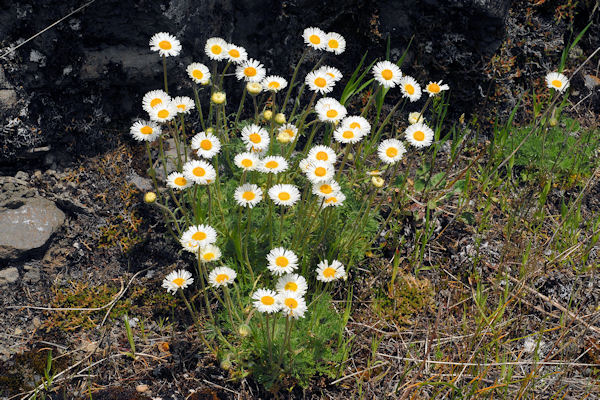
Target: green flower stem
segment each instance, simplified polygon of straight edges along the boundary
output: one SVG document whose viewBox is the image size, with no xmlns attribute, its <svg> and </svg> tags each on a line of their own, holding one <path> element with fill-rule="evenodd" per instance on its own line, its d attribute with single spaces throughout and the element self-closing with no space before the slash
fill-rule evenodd
<svg viewBox="0 0 600 400">
<path fill-rule="evenodd" d="M 265 335 L 267 339 L 269 355 L 269 361 L 271 365 L 273 362 L 273 350 L 272 337 L 269 324 L 270 316 L 271 315 L 267 314 L 265 316 L 264 314 L 265 322 Z"/>
<path fill-rule="evenodd" d="M 242 111 L 245 99 L 247 92 L 247 87 L 245 84 L 244 87 L 242 95 L 240 102 L 236 115 L 234 124 L 234 128 L 237 128 L 239 119 Z"/>
<path fill-rule="evenodd" d="M 182 141 L 184 152 L 184 159 L 186 163 L 188 160 L 188 151 L 187 140 L 185 129 L 184 115 L 182 112 L 180 115 L 181 126 L 180 124 L 182 131 Z"/>
<path fill-rule="evenodd" d="M 252 282 L 254 282 L 255 278 L 253 271 L 252 266 L 249 259 L 248 250 L 250 238 L 250 231 L 252 215 L 252 208 L 247 206 L 247 218 L 246 231 L 243 243 L 244 255 L 248 268 L 250 272 Z"/>
<path fill-rule="evenodd" d="M 282 112 L 285 112 L 290 97 L 300 66 L 304 60 L 308 52 L 308 48 L 305 48 L 297 64 L 296 65 L 285 96 L 284 101 L 282 104 Z"/>
<path fill-rule="evenodd" d="M 223 82 L 225 74 L 227 70 L 231 64 L 231 61 L 228 61 L 221 74 L 219 81 L 220 81 L 219 86 L 219 87 L 223 87 Z"/>
<path fill-rule="evenodd" d="M 162 57 L 163 63 L 163 67 L 164 83 L 165 91 L 168 95 L 168 88 L 167 75 L 166 60 L 166 56 L 164 55 Z"/>
<path fill-rule="evenodd" d="M 338 181 L 340 177 L 347 160 L 349 153 L 350 153 L 351 145 L 349 142 L 346 146 L 342 160 L 337 173 L 336 172 L 335 180 Z"/>
<path fill-rule="evenodd" d="M 230 321 L 232 325 L 232 328 L 236 327 L 233 321 L 233 316 L 235 316 L 239 323 L 243 323 L 243 321 L 237 312 L 235 311 L 236 309 L 234 308 L 230 293 L 229 294 L 229 289 L 227 285 L 225 285 L 223 289 L 224 289 L 224 293 L 225 301 L 227 305 L 229 313 Z"/>
<path fill-rule="evenodd" d="M 376 88 L 373 93 L 370 97 L 361 114 L 362 117 L 366 117 L 367 114 L 369 110 L 372 105 L 374 99 L 376 98 L 383 86 L 378 84 Z M 374 82 L 373 85 L 376 85 Z"/>
<path fill-rule="evenodd" d="M 203 116 L 201 104 L 199 98 L 197 86 L 194 82 L 193 88 L 195 97 L 195 101 L 197 112 L 199 116 L 201 124 L 203 131 L 207 130 L 206 129 L 206 128 Z"/>
<path fill-rule="evenodd" d="M 180 239 L 182 233 L 177 219 L 173 213 L 168 207 L 161 204 L 157 201 L 153 203 L 152 204 L 158 207 L 164 212 L 168 213 L 170 216 L 177 232 L 178 236 L 176 239 L 179 240 L 179 237 Z"/>
<path fill-rule="evenodd" d="M 184 294 L 182 289 L 180 287 L 178 291 L 187 307 L 191 315 L 195 325 L 198 332 L 198 335 L 204 344 L 210 351 L 212 353 L 216 355 L 216 353 L 212 346 L 208 342 L 204 336 L 202 332 L 202 328 L 198 318 L 191 305 L 188 301 Z"/>
</svg>

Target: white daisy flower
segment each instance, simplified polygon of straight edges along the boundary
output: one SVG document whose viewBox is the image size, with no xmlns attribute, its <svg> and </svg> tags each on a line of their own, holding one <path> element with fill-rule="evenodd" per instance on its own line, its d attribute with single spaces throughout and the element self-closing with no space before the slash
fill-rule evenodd
<svg viewBox="0 0 600 400">
<path fill-rule="evenodd" d="M 384 163 L 388 164 L 392 164 L 402 159 L 403 156 L 406 151 L 406 149 L 402 142 L 396 139 L 388 139 L 383 141 L 382 141 L 378 147 L 378 156 Z"/>
<path fill-rule="evenodd" d="M 161 103 L 152 108 L 149 112 L 150 119 L 157 122 L 167 122 L 173 119 L 177 115 L 178 110 L 170 100 L 168 103 Z"/>
<path fill-rule="evenodd" d="M 209 225 L 200 224 L 202 225 L 195 225 L 191 226 L 183 232 L 180 241 L 183 244 L 189 241 L 194 241 L 201 247 L 216 243 L 217 233 L 215 229 Z"/>
<path fill-rule="evenodd" d="M 316 92 L 323 94 L 328 93 L 332 91 L 335 83 L 333 79 L 329 75 L 324 72 L 320 71 L 314 71 L 306 74 L 305 82 L 311 91 Z"/>
<path fill-rule="evenodd" d="M 189 77 L 196 83 L 205 85 L 209 83 L 211 76 L 210 72 L 207 66 L 203 64 L 199 63 L 191 63 L 186 69 Z"/>
<path fill-rule="evenodd" d="M 218 260 L 221 256 L 222 254 L 219 248 L 213 244 L 211 244 L 204 246 L 200 247 L 200 253 L 199 251 L 200 260 L 203 262 L 210 262 Z"/>
<path fill-rule="evenodd" d="M 287 87 L 287 81 L 283 78 L 279 76 L 267 76 L 267 77 L 263 79 L 262 84 L 265 91 L 268 91 L 277 92 Z"/>
<path fill-rule="evenodd" d="M 261 83 L 257 82 L 248 82 L 246 85 L 246 89 L 250 95 L 255 96 L 262 92 L 264 88 L 263 87 Z"/>
<path fill-rule="evenodd" d="M 192 182 L 185 178 L 183 174 L 178 172 L 174 172 L 170 174 L 169 174 L 167 178 L 167 185 L 172 188 L 174 189 L 181 190 L 185 189 L 192 185 Z"/>
<path fill-rule="evenodd" d="M 227 42 L 221 38 L 216 37 L 212 37 L 207 40 L 205 47 L 205 51 L 208 57 L 213 60 L 224 60 L 227 56 L 226 50 L 228 46 Z"/>
<path fill-rule="evenodd" d="M 359 130 L 363 136 L 367 134 L 371 131 L 371 125 L 365 117 L 359 116 L 348 116 L 340 123 L 346 127 L 355 130 Z"/>
<path fill-rule="evenodd" d="M 408 97 L 411 102 L 414 102 L 420 99 L 422 93 L 421 89 L 419 85 L 415 79 L 409 76 L 405 75 L 400 80 L 399 84 L 404 97 Z"/>
<path fill-rule="evenodd" d="M 322 202 L 322 207 L 335 207 L 342 206 L 344 201 L 346 200 L 346 196 L 340 191 L 338 191 L 327 197 L 324 197 L 323 204 Z"/>
<path fill-rule="evenodd" d="M 221 146 L 219 139 L 214 135 L 212 133 L 200 132 L 193 137 L 191 141 L 191 148 L 197 152 L 198 156 L 203 157 L 209 159 L 213 157 L 219 153 Z"/>
<path fill-rule="evenodd" d="M 312 164 L 312 161 L 308 158 L 304 158 L 306 159 L 302 159 L 299 163 L 298 166 L 301 171 L 306 174 L 310 169 Z"/>
<path fill-rule="evenodd" d="M 325 32 L 318 28 L 314 27 L 308 27 L 303 32 L 303 38 L 305 43 L 309 46 L 315 49 L 320 50 L 324 49 L 327 44 L 325 41 L 327 36 Z"/>
<path fill-rule="evenodd" d="M 138 141 L 146 141 L 150 142 L 154 140 L 159 137 L 162 131 L 160 126 L 156 123 L 152 121 L 137 121 L 131 126 L 130 131 L 131 135 Z"/>
<path fill-rule="evenodd" d="M 288 162 L 283 157 L 279 156 L 268 156 L 263 159 L 260 164 L 259 171 L 266 173 L 270 173 L 277 174 L 284 171 L 288 169 Z"/>
<path fill-rule="evenodd" d="M 163 288 L 167 289 L 167 293 L 171 293 L 175 294 L 178 289 L 184 289 L 193 283 L 194 280 L 191 273 L 185 270 L 181 269 L 182 270 L 174 271 L 167 275 L 163 281 L 162 286 Z"/>
<path fill-rule="evenodd" d="M 300 275 L 296 274 L 285 274 L 278 279 L 276 286 L 276 290 L 281 293 L 281 292 L 288 291 L 296 293 L 302 297 L 307 292 L 308 286 L 305 278 Z"/>
<path fill-rule="evenodd" d="M 281 310 L 284 314 L 290 317 L 297 318 L 303 318 L 307 308 L 306 303 L 303 297 L 294 292 L 286 291 L 278 294 L 278 301 L 281 305 L 282 309 Z"/>
<path fill-rule="evenodd" d="M 325 38 L 325 50 L 332 52 L 338 55 L 344 52 L 346 47 L 346 42 L 343 36 L 337 33 L 333 32 L 328 32 Z"/>
<path fill-rule="evenodd" d="M 307 158 L 314 161 L 321 161 L 328 162 L 334 165 L 337 159 L 337 156 L 334 150 L 330 147 L 323 145 L 319 145 L 312 147 L 308 153 Z"/>
<path fill-rule="evenodd" d="M 330 282 L 341 278 L 346 279 L 346 273 L 343 264 L 337 260 L 333 260 L 330 264 L 327 260 L 323 260 L 318 264 L 316 272 L 317 272 L 317 280 L 324 282 Z"/>
<path fill-rule="evenodd" d="M 318 183 L 313 184 L 312 189 L 313 194 L 325 198 L 331 197 L 334 194 L 340 191 L 340 185 L 334 180 L 328 180 L 330 181 L 325 181 Z"/>
<path fill-rule="evenodd" d="M 189 240 L 183 241 L 185 240 L 180 240 L 180 244 L 181 244 L 183 249 L 193 254 L 197 254 L 198 250 L 199 250 L 200 246 L 197 241 L 193 240 Z"/>
<path fill-rule="evenodd" d="M 428 93 L 430 97 L 432 97 L 438 95 L 443 91 L 449 90 L 449 86 L 447 84 L 443 84 L 441 79 L 440 81 L 436 82 L 431 81 L 426 85 L 424 90 Z"/>
<path fill-rule="evenodd" d="M 160 104 L 164 105 L 170 103 L 171 97 L 167 93 L 162 90 L 152 90 L 144 95 L 142 102 L 143 109 L 149 113 L 153 110 L 152 109 Z"/>
<path fill-rule="evenodd" d="M 258 157 L 254 153 L 250 152 L 242 152 L 244 153 L 237 154 L 234 158 L 234 164 L 238 167 L 245 170 L 250 171 L 256 170 L 260 166 L 260 161 Z"/>
<path fill-rule="evenodd" d="M 293 139 L 298 133 L 298 128 L 294 125 L 290 123 L 282 125 L 279 129 L 278 127 L 278 134 L 285 133 L 291 137 Z"/>
<path fill-rule="evenodd" d="M 315 110 L 317 113 L 320 121 L 336 123 L 342 119 L 346 116 L 347 112 L 346 108 L 342 105 L 336 100 L 332 98 L 327 97 L 323 97 L 317 102 L 315 106 Z"/>
<path fill-rule="evenodd" d="M 342 124 L 335 129 L 333 136 L 335 140 L 341 143 L 347 144 L 351 144 L 359 142 L 365 136 L 363 131 L 359 129 L 353 129 L 349 127 Z"/>
<path fill-rule="evenodd" d="M 262 64 L 258 61 L 253 59 L 249 59 L 243 61 L 236 69 L 236 76 L 238 80 L 244 80 L 247 82 L 261 82 L 264 78 L 266 74 L 266 70 Z"/>
<path fill-rule="evenodd" d="M 300 192 L 297 187 L 291 184 L 278 184 L 271 187 L 268 191 L 268 195 L 276 205 L 287 206 L 291 206 L 295 204 L 300 198 Z"/>
<path fill-rule="evenodd" d="M 182 48 L 180 43 L 178 39 L 174 36 L 168 33 L 164 32 L 160 32 L 152 36 L 149 43 L 151 51 L 158 51 L 160 55 L 165 57 L 172 56 L 177 56 L 180 52 Z"/>
<path fill-rule="evenodd" d="M 278 247 L 271 250 L 267 256 L 268 265 L 268 269 L 274 274 L 280 276 L 280 275 L 293 272 L 298 266 L 298 258 L 295 253 L 282 247 Z"/>
<path fill-rule="evenodd" d="M 269 145 L 270 141 L 269 133 L 266 130 L 259 126 L 254 124 L 252 124 L 243 128 L 241 132 L 241 137 L 249 151 L 252 148 L 259 150 L 267 149 Z"/>
<path fill-rule="evenodd" d="M 552 72 L 547 74 L 545 78 L 548 88 L 554 89 L 560 91 L 558 92 L 562 92 L 569 87 L 569 79 L 563 74 L 556 72 Z"/>
<path fill-rule="evenodd" d="M 180 113 L 189 114 L 190 111 L 195 108 L 195 104 L 193 100 L 190 98 L 186 96 L 179 96 L 172 99 L 172 104 L 177 108 L 177 112 Z"/>
<path fill-rule="evenodd" d="M 313 184 L 318 183 L 332 179 L 335 172 L 334 166 L 331 163 L 322 161 L 310 161 L 310 166 L 309 164 L 308 169 L 305 173 L 307 177 Z"/>
<path fill-rule="evenodd" d="M 236 188 L 234 193 L 234 197 L 238 205 L 252 208 L 261 201 L 263 194 L 262 190 L 258 186 L 254 184 L 245 184 Z"/>
<path fill-rule="evenodd" d="M 419 148 L 428 146 L 432 143 L 434 136 L 433 130 L 426 125 L 422 123 L 418 123 L 409 126 L 405 131 L 405 136 L 408 142 L 412 145 Z"/>
<path fill-rule="evenodd" d="M 275 291 L 267 289 L 258 289 L 252 296 L 254 306 L 259 312 L 264 313 L 271 313 L 278 312 L 281 308 L 281 304 L 277 300 L 277 294 Z"/>
<path fill-rule="evenodd" d="M 231 43 L 229 43 L 226 48 L 226 58 L 230 61 L 235 63 L 238 64 L 247 59 L 247 53 L 245 49 L 243 47 L 237 46 Z"/>
<path fill-rule="evenodd" d="M 399 67 L 395 64 L 389 61 L 383 61 L 376 63 L 372 70 L 373 74 L 375 78 L 380 84 L 386 88 L 392 88 L 399 84 L 402 77 L 402 73 Z"/>
<path fill-rule="evenodd" d="M 408 120 L 409 124 L 423 123 L 425 120 L 423 116 L 420 112 L 411 112 L 410 114 L 409 112 Z"/>
<path fill-rule="evenodd" d="M 234 281 L 238 274 L 232 269 L 228 267 L 217 267 L 210 272 L 209 277 L 209 282 L 211 286 L 216 287 L 222 286 L 226 286 Z"/>
<path fill-rule="evenodd" d="M 214 182 L 216 178 L 216 172 L 213 166 L 209 163 L 203 160 L 190 160 L 183 165 L 183 173 L 186 178 L 194 183 L 202 185 L 206 185 Z"/>
<path fill-rule="evenodd" d="M 328 66 L 323 66 L 316 70 L 320 73 L 323 73 L 327 75 L 333 79 L 334 83 L 337 82 L 343 78 L 343 76 L 340 70 L 334 67 Z"/>
</svg>

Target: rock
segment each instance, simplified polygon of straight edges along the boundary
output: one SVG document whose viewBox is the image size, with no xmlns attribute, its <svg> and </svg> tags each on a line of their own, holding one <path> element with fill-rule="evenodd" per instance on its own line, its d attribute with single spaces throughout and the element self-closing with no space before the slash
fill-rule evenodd
<svg viewBox="0 0 600 400">
<path fill-rule="evenodd" d="M 136 390 L 138 393 L 142 393 L 147 392 L 149 388 L 148 385 L 144 384 L 140 384 L 136 386 Z"/>
<path fill-rule="evenodd" d="M 11 267 L 1 270 L 0 271 L 0 285 L 3 285 L 12 283 L 16 282 L 19 278 L 19 273 L 16 267 Z"/>
<path fill-rule="evenodd" d="M 128 182 L 134 185 L 141 193 L 153 190 L 153 184 L 151 180 L 151 179 L 146 178 L 139 176 L 136 172 L 132 172 L 131 174 L 127 176 L 127 178 Z"/>
<path fill-rule="evenodd" d="M 30 264 L 27 264 L 23 267 L 26 271 L 23 277 L 23 281 L 26 283 L 30 283 L 33 284 L 39 282 L 40 278 L 40 271 L 38 267 L 34 265 Z"/>
<path fill-rule="evenodd" d="M 20 207 L 13 209 L 7 209 L 0 212 L 0 259 L 13 259 L 18 258 L 28 251 L 38 249 L 45 245 L 52 235 L 64 222 L 65 216 L 63 212 L 55 206 L 54 202 L 38 197 L 22 199 L 23 203 Z"/>
<path fill-rule="evenodd" d="M 15 178 L 18 179 L 26 181 L 29 179 L 29 175 L 25 172 L 23 171 L 19 171 L 15 174 Z"/>
</svg>

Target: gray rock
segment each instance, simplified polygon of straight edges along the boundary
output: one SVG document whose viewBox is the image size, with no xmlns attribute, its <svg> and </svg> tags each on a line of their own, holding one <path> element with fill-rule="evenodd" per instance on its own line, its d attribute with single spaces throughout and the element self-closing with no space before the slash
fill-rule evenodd
<svg viewBox="0 0 600 400">
<path fill-rule="evenodd" d="M 64 221 L 65 217 L 64 213 L 56 207 L 54 203 L 46 199 L 38 197 L 23 199 L 23 205 L 15 209 L 7 209 L 0 212 L 0 259 L 13 259 L 18 258 L 28 251 L 40 248 L 45 245 L 55 231 L 61 226 Z"/>
<path fill-rule="evenodd" d="M 19 274 L 17 268 L 13 267 L 12 267 L 1 270 L 0 271 L 0 285 L 3 285 L 12 283 L 16 282 L 19 278 Z"/>
<path fill-rule="evenodd" d="M 26 283 L 37 283 L 40 279 L 40 270 L 37 264 L 25 264 L 22 268 L 26 271 L 23 277 L 23 281 Z"/>
<path fill-rule="evenodd" d="M 129 183 L 133 184 L 136 188 L 142 192 L 145 192 L 153 190 L 153 184 L 151 180 L 150 179 L 139 176 L 136 172 L 132 172 L 131 174 L 127 176 L 127 179 Z"/>
</svg>

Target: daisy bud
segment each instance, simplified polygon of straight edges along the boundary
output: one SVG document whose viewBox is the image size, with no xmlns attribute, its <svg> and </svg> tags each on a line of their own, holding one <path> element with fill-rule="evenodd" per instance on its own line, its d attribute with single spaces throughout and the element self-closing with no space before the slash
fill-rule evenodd
<svg viewBox="0 0 600 400">
<path fill-rule="evenodd" d="M 289 143 L 291 141 L 291 137 L 287 132 L 283 131 L 279 133 L 277 137 L 277 141 L 283 144 Z"/>
<path fill-rule="evenodd" d="M 378 176 L 373 176 L 371 179 L 372 184 L 376 187 L 379 188 L 383 187 L 384 183 L 385 183 L 384 179 Z"/>
<path fill-rule="evenodd" d="M 157 196 L 156 193 L 152 192 L 146 192 L 144 196 L 144 202 L 148 204 L 150 204 L 156 201 Z"/>
<path fill-rule="evenodd" d="M 260 94 L 263 88 L 262 85 L 258 82 L 248 82 L 246 86 L 246 88 L 249 94 L 254 95 Z"/>
<path fill-rule="evenodd" d="M 226 94 L 223 92 L 214 92 L 211 97 L 211 101 L 216 104 L 222 104 L 225 102 L 226 98 Z"/>
<path fill-rule="evenodd" d="M 354 159 L 354 154 L 352 153 L 348 153 L 347 159 L 350 161 L 353 161 Z"/>
<path fill-rule="evenodd" d="M 229 359 L 225 359 L 221 361 L 220 366 L 222 369 L 226 370 L 230 370 L 232 366 L 232 364 L 230 360 Z"/>
<path fill-rule="evenodd" d="M 214 128 L 210 127 L 208 128 L 207 128 L 205 132 L 208 134 L 210 134 L 214 135 Z"/>
<path fill-rule="evenodd" d="M 557 118 L 553 117 L 549 119 L 549 125 L 552 127 L 554 127 L 558 125 L 558 121 Z"/>
<path fill-rule="evenodd" d="M 244 337 L 248 336 L 251 332 L 251 331 L 250 327 L 246 324 L 243 324 L 238 327 L 238 332 L 241 337 Z"/>
<path fill-rule="evenodd" d="M 411 125 L 420 122 L 424 122 L 424 117 L 418 112 L 411 112 L 408 117 L 408 121 Z"/>
<path fill-rule="evenodd" d="M 267 121 L 271 120 L 273 114 L 271 110 L 265 110 L 263 113 L 263 118 Z"/>
<path fill-rule="evenodd" d="M 282 113 L 277 113 L 275 116 L 275 122 L 279 124 L 285 124 L 286 122 L 286 118 L 284 114 Z"/>
</svg>

